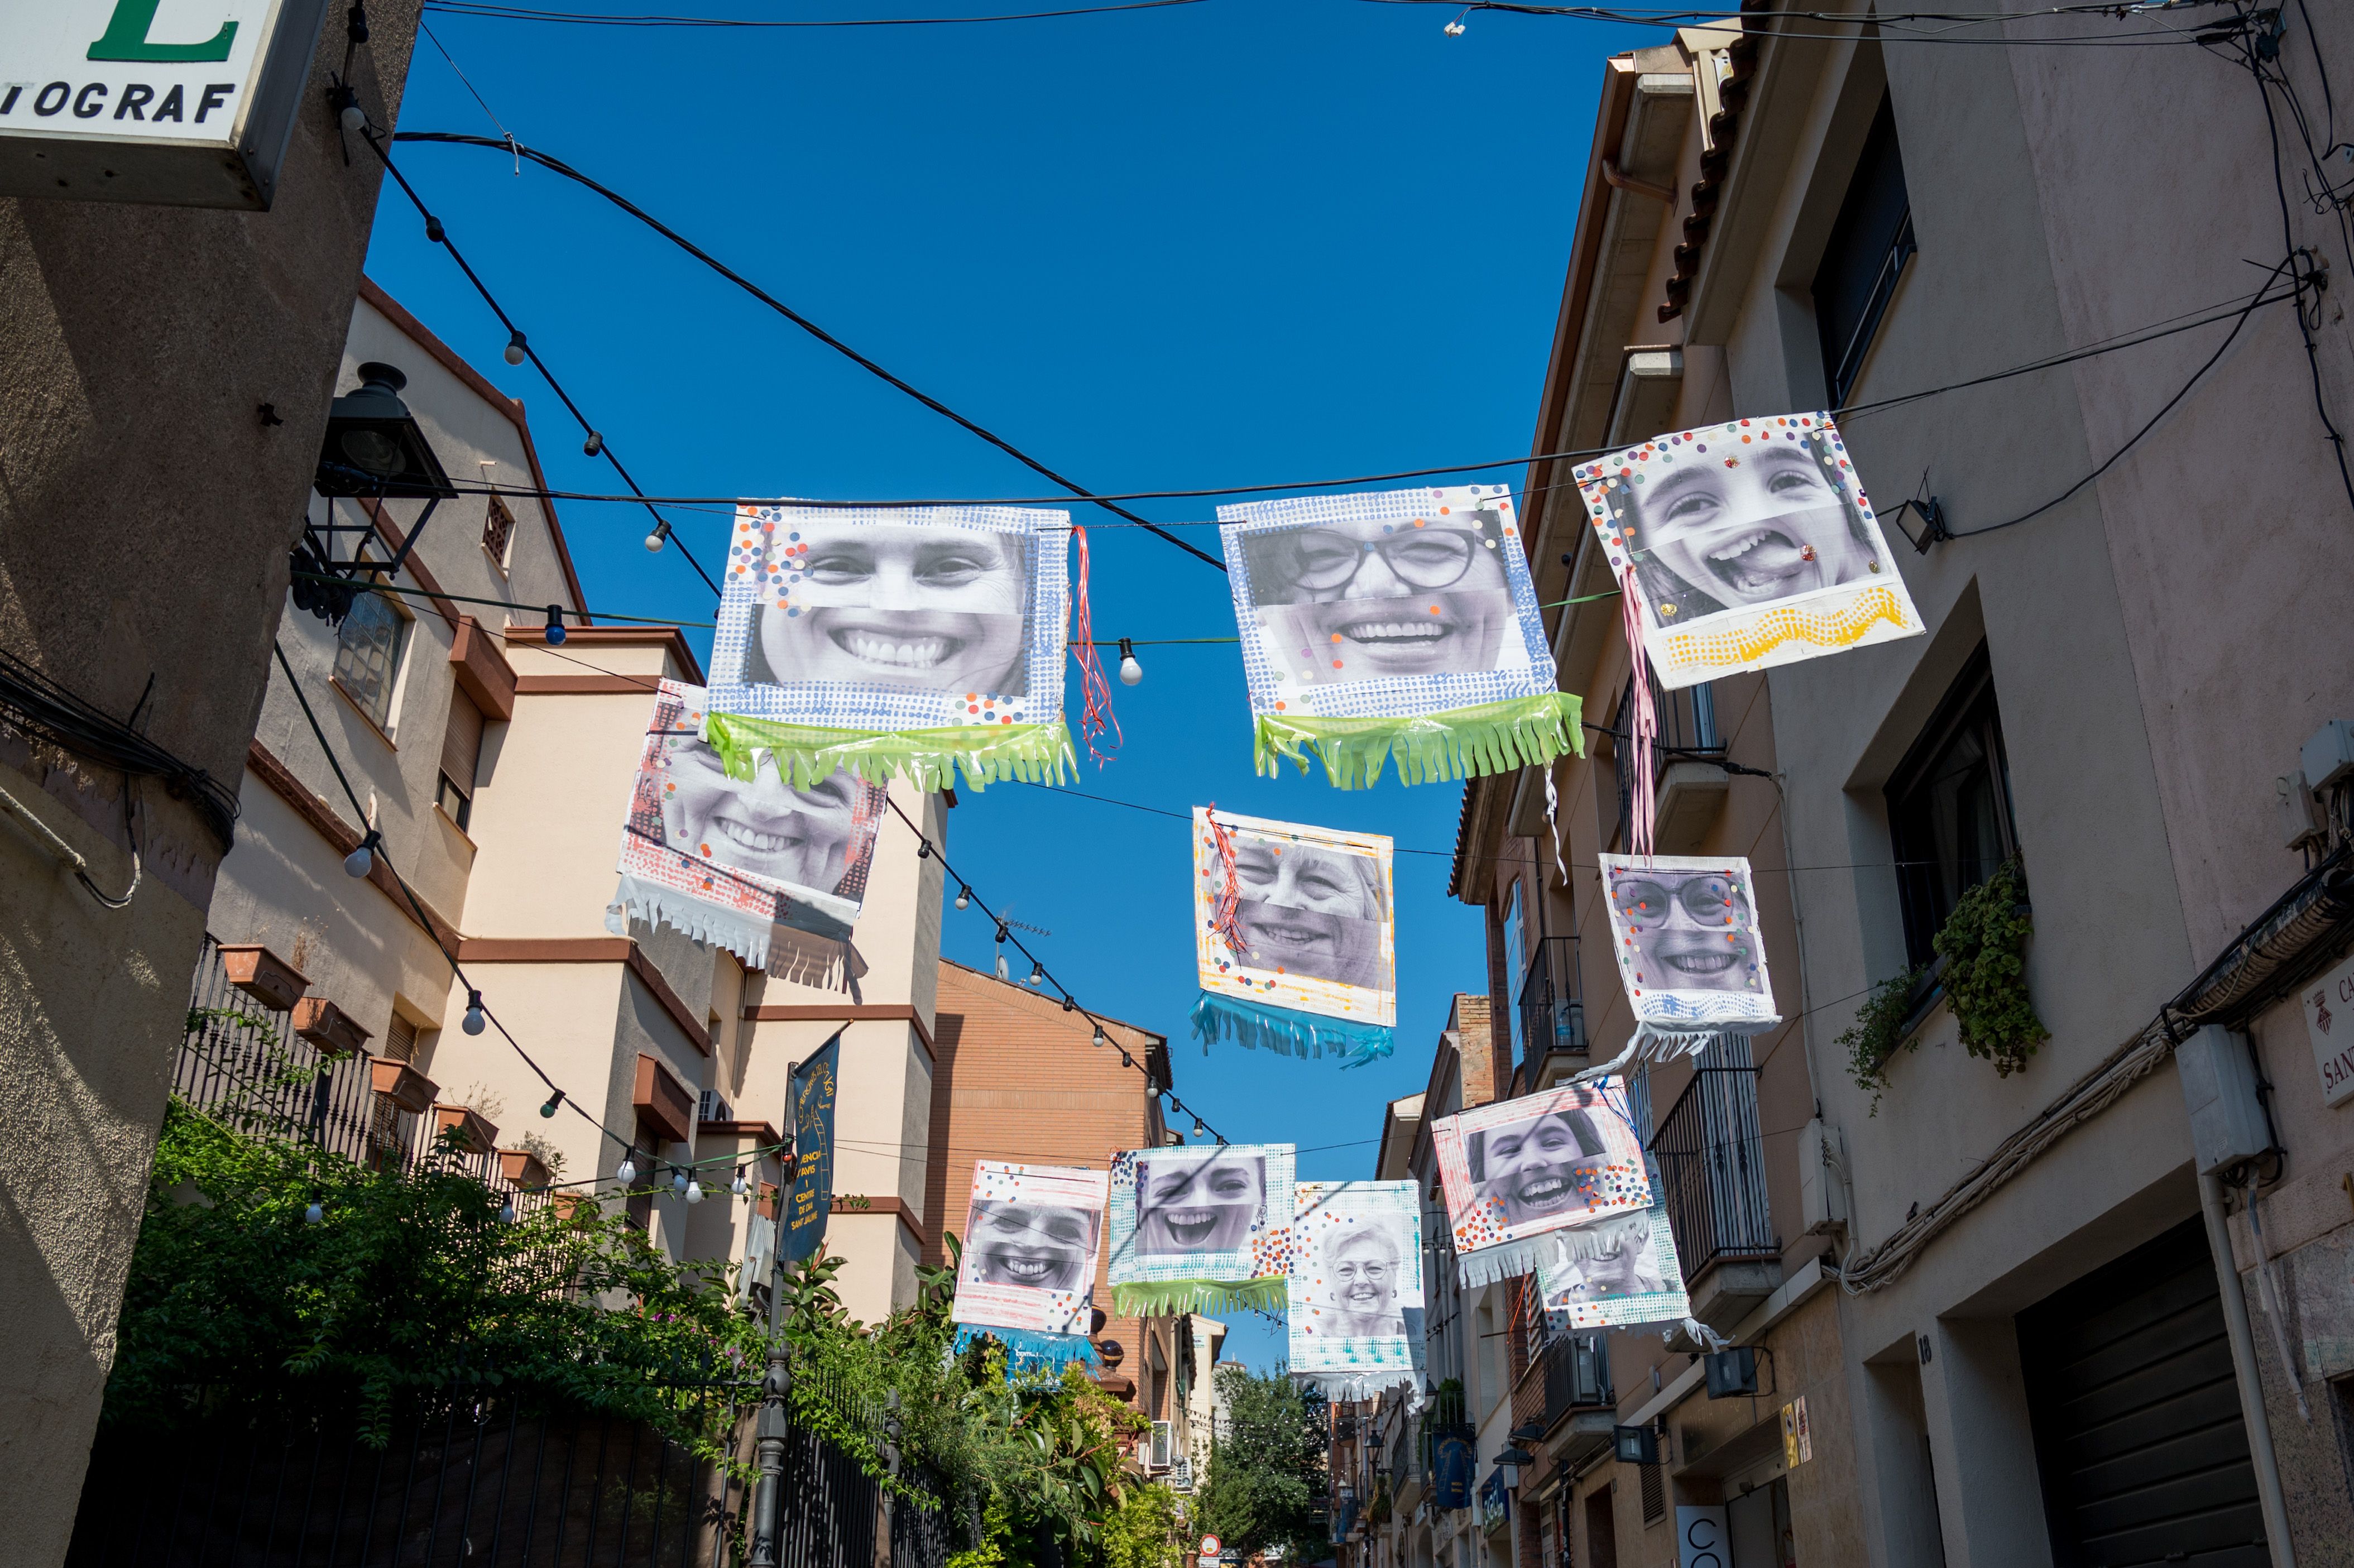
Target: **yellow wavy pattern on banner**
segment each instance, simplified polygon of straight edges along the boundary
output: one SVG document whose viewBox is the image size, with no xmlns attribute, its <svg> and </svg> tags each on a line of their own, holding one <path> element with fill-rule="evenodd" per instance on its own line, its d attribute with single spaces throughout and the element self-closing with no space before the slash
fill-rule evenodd
<svg viewBox="0 0 2354 1568">
<path fill-rule="evenodd" d="M 1675 664 L 1719 666 L 1741 664 L 1760 657 L 1787 641 L 1799 640 L 1829 649 L 1853 646 L 1879 620 L 1885 620 L 1902 630 L 1907 624 L 1897 595 L 1884 586 L 1862 591 L 1852 602 L 1836 609 L 1818 610 L 1787 608 L 1772 610 L 1749 626 L 1734 631 L 1674 633 L 1666 640 L 1669 657 Z"/>
</svg>

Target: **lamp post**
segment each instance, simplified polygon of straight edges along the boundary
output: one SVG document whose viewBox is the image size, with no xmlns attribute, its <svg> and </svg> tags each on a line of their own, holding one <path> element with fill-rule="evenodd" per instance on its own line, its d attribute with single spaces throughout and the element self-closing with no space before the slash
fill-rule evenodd
<svg viewBox="0 0 2354 1568">
<path fill-rule="evenodd" d="M 340 528 L 331 521 L 323 529 L 305 521 L 305 539 L 292 554 L 292 588 L 297 605 L 333 623 L 346 614 L 361 585 L 357 573 L 395 573 L 405 561 L 440 501 L 458 493 L 414 417 L 399 396 L 407 377 L 397 366 L 382 362 L 367 362 L 357 367 L 362 385 L 333 401 L 314 475 L 314 489 L 331 501 L 340 498 L 420 498 L 427 503 L 388 563 L 338 561 L 331 543 L 338 532 L 369 533 L 366 524 Z M 343 580 L 328 583 L 316 581 L 322 577 Z"/>
</svg>

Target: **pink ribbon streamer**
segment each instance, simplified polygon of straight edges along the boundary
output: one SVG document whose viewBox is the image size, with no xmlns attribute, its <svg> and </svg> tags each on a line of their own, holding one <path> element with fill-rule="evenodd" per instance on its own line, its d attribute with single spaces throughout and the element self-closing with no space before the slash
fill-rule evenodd
<svg viewBox="0 0 2354 1568">
<path fill-rule="evenodd" d="M 1213 927 L 1238 959 L 1247 959 L 1248 949 L 1241 933 L 1239 919 L 1239 888 L 1235 850 L 1230 830 L 1216 821 L 1214 801 L 1204 808 L 1205 818 L 1214 839 L 1221 870 L 1221 883 L 1212 921 Z"/>
<path fill-rule="evenodd" d="M 1114 710 L 1107 679 L 1094 643 L 1089 595 L 1089 553 L 1085 527 L 1073 529 L 1077 550 L 1077 569 L 1073 592 L 1067 641 L 1080 670 L 1083 704 L 1081 721 L 1082 736 L 1090 756 L 1099 768 L 1109 761 L 1124 740 Z M 1112 737 L 1108 749 L 1099 749 L 1097 743 L 1108 727 Z"/>
<path fill-rule="evenodd" d="M 1648 859 L 1654 854 L 1656 789 L 1653 763 L 1658 721 L 1645 652 L 1640 589 L 1635 567 L 1630 561 L 1622 577 L 1622 618 L 1630 656 L 1632 716 L 1630 738 L 1634 780 L 1630 799 L 1629 853 Z"/>
</svg>

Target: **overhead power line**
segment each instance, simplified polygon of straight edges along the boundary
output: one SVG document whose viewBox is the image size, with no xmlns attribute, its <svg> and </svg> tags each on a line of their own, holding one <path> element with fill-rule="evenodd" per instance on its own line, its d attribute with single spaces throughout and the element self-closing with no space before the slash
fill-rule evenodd
<svg viewBox="0 0 2354 1568">
<path fill-rule="evenodd" d="M 853 363 L 996 448 L 1077 498 L 1090 502 L 1151 532 L 1224 573 L 1225 563 L 1173 534 L 1076 483 L 1002 438 L 901 378 L 798 312 L 624 196 L 560 160 L 514 142 L 459 133 L 414 132 L 396 133 L 394 141 L 436 143 L 478 147 L 532 161 L 595 192 Z"/>
<path fill-rule="evenodd" d="M 642 28 L 827 29 L 974 25 L 1049 19 L 1168 8 L 1203 4 L 1205 0 L 1130 0 L 1127 3 L 997 15 L 815 19 L 736 18 L 663 15 L 626 15 L 552 10 L 490 3 L 485 0 L 427 0 L 426 12 L 509 20 Z"/>
</svg>

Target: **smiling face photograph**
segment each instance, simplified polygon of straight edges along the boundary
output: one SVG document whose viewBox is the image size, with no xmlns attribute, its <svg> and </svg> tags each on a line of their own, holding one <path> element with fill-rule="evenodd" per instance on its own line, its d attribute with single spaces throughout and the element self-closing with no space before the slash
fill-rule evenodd
<svg viewBox="0 0 2354 1568">
<path fill-rule="evenodd" d="M 1503 513 L 1491 508 L 1439 511 L 1427 518 L 1388 520 L 1355 518 L 1250 533 L 1243 538 L 1253 606 L 1266 629 L 1271 658 L 1295 681 L 1309 685 L 1520 668 L 1526 661 L 1502 551 L 1520 547 L 1503 533 Z"/>
<path fill-rule="evenodd" d="M 972 1277 L 985 1284 L 1057 1291 L 1085 1291 L 1092 1284 L 1098 1213 L 1089 1210 L 1038 1204 L 977 1200 L 973 1202 L 966 1242 Z"/>
<path fill-rule="evenodd" d="M 1657 1293 L 1670 1288 L 1655 1242 L 1655 1216 L 1652 1211 L 1634 1211 L 1553 1233 L 1543 1238 L 1543 1272 L 1546 1284 L 1546 1306 L 1555 1308 L 1570 1303 Z"/>
<path fill-rule="evenodd" d="M 700 742 L 682 737 L 669 751 L 662 779 L 661 817 L 665 844 L 729 869 L 825 895 L 861 883 L 885 806 L 882 787 L 861 783 L 842 770 L 805 789 L 787 786 L 772 758 L 762 758 L 750 782 L 728 778 L 716 752 Z"/>
<path fill-rule="evenodd" d="M 1719 863 L 1701 869 L 1673 868 L 1657 861 L 1606 867 L 1611 918 L 1632 985 L 1649 990 L 1756 993 L 1764 990 L 1759 938 L 1747 878 Z"/>
<path fill-rule="evenodd" d="M 1319 1332 L 1336 1338 L 1385 1338 L 1401 1336 L 1406 1331 L 1400 1285 L 1410 1266 L 1401 1234 L 1405 1228 L 1403 1216 L 1362 1215 L 1352 1224 L 1325 1231 L 1320 1244 L 1324 1318 Z"/>
<path fill-rule="evenodd" d="M 1021 695 L 1026 694 L 1031 567 L 1029 540 L 1020 534 L 941 524 L 864 523 L 795 513 L 769 536 L 769 565 L 780 572 L 759 603 L 744 678 L 750 684 L 814 682 L 933 692 Z"/>
<path fill-rule="evenodd" d="M 1388 906 L 1380 863 L 1373 856 L 1302 842 L 1280 842 L 1240 832 L 1235 834 L 1235 872 L 1240 894 L 1240 928 L 1248 950 L 1244 960 L 1253 967 L 1368 989 L 1387 989 L 1388 980 L 1381 943 Z"/>
<path fill-rule="evenodd" d="M 1154 1151 L 1139 1159 L 1136 1181 L 1137 1225 L 1135 1250 L 1141 1255 L 1170 1255 L 1233 1251 L 1242 1246 L 1263 1215 L 1266 1197 L 1266 1158 L 1260 1155 L 1204 1149 L 1197 1153 L 1181 1150 Z"/>
<path fill-rule="evenodd" d="M 1586 1110 L 1573 1108 L 1468 1134 L 1466 1152 L 1473 1192 L 1501 1209 L 1507 1224 L 1515 1227 L 1589 1208 L 1594 1204 L 1600 1167 L 1607 1161 L 1608 1144 Z"/>
</svg>

